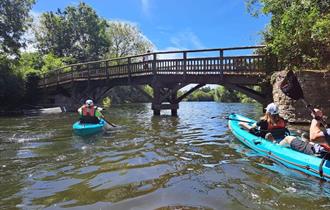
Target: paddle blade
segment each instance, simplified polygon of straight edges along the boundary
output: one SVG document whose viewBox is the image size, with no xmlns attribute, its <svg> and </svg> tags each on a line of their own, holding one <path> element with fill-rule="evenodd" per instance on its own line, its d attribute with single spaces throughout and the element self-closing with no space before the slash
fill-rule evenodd
<svg viewBox="0 0 330 210">
<path fill-rule="evenodd" d="M 291 69 L 287 74 L 283 81 L 280 84 L 280 88 L 285 95 L 295 100 L 304 99 L 304 97 L 302 89 L 297 78 Z"/>
</svg>

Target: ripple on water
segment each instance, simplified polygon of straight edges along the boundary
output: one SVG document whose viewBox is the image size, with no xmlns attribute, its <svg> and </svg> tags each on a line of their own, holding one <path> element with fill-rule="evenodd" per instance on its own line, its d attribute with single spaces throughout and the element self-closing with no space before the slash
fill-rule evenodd
<svg viewBox="0 0 330 210">
<path fill-rule="evenodd" d="M 237 112 L 254 117 L 261 115 L 262 108 L 246 104 L 198 103 L 180 103 L 179 117 L 164 116 L 154 117 L 149 104 L 122 105 L 109 109 L 111 121 L 122 126 L 112 129 L 109 133 L 83 138 L 72 134 L 71 125 L 77 118 L 76 114 L 66 114 L 43 117 L 19 118 L 0 120 L 0 181 L 0 188 L 3 192 L 0 196 L 0 209 L 24 208 L 29 209 L 60 209 L 64 208 L 89 209 L 157 209 L 161 210 L 174 209 L 288 209 L 312 209 L 316 207 L 325 209 L 329 207 L 330 183 L 320 183 L 318 179 L 299 174 L 292 170 L 281 170 L 282 166 L 266 160 L 237 141 L 230 132 L 225 119 L 210 119 L 214 116 L 224 116 L 229 113 Z"/>
<path fill-rule="evenodd" d="M 12 135 L 12 136 L 8 138 L 9 142 L 16 143 L 22 143 L 26 142 L 37 141 L 47 139 L 49 139 L 55 136 L 56 135 L 55 132 L 51 131 L 53 132 L 35 133 L 28 132 L 20 133 L 16 133 Z"/>
</svg>

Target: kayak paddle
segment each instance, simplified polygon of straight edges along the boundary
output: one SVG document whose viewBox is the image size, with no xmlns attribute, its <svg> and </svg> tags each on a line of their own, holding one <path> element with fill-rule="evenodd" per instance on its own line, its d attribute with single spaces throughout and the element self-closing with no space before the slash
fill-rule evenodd
<svg viewBox="0 0 330 210">
<path fill-rule="evenodd" d="M 303 91 L 298 80 L 296 76 L 291 69 L 287 74 L 286 76 L 280 84 L 280 88 L 284 94 L 292 99 L 297 100 L 301 99 L 307 108 L 314 114 L 315 114 L 315 112 L 311 105 L 305 101 Z M 323 120 L 325 119 L 321 119 L 321 123 L 325 128 L 327 127 L 327 123 Z"/>
<path fill-rule="evenodd" d="M 229 118 L 227 117 L 223 118 L 225 119 L 235 121 L 243 122 L 251 124 L 251 123 L 255 123 L 254 122 L 242 120 Z"/>
<path fill-rule="evenodd" d="M 113 127 L 118 127 L 107 120 L 103 117 L 102 119 L 107 123 Z"/>
</svg>

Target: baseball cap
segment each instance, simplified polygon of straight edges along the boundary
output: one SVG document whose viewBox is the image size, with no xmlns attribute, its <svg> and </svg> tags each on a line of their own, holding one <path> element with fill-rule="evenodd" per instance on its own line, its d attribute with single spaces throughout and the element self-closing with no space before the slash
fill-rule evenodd
<svg viewBox="0 0 330 210">
<path fill-rule="evenodd" d="M 278 109 L 278 108 L 275 103 L 270 103 L 266 108 L 266 112 L 271 113 L 269 114 L 274 115 L 279 114 Z"/>
<path fill-rule="evenodd" d="M 89 99 L 87 100 L 86 100 L 85 104 L 89 106 L 93 105 L 93 101 Z"/>
</svg>

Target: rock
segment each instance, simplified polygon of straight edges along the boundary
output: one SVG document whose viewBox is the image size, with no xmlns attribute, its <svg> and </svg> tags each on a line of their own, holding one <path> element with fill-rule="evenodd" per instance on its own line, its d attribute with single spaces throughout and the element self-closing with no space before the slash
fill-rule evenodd
<svg viewBox="0 0 330 210">
<path fill-rule="evenodd" d="M 322 109 L 325 115 L 330 116 L 330 71 L 305 71 L 300 71 L 295 73 L 297 77 L 303 90 L 305 100 L 309 103 L 314 107 L 318 107 Z M 286 119 L 290 122 L 297 123 L 308 123 L 311 119 L 310 112 L 305 106 L 301 100 L 295 101 L 283 94 L 279 87 L 280 83 L 286 75 L 287 71 L 280 71 L 274 73 L 271 80 L 273 88 L 273 100 L 279 107 L 280 111 L 280 115 Z M 329 118 L 326 122 L 330 123 Z"/>
</svg>

